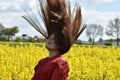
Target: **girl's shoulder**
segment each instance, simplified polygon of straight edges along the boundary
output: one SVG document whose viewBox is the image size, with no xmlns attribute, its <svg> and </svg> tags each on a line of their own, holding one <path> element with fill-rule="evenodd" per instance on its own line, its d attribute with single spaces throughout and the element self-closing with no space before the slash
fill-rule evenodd
<svg viewBox="0 0 120 80">
<path fill-rule="evenodd" d="M 67 60 L 63 57 L 61 56 L 57 58 L 52 61 L 52 62 L 56 64 L 56 66 L 59 66 L 61 68 L 69 67 L 68 66 Z"/>
</svg>

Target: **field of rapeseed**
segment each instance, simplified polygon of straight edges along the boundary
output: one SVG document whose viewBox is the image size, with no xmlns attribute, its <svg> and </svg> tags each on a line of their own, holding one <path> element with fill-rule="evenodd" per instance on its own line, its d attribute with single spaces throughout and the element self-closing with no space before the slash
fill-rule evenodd
<svg viewBox="0 0 120 80">
<path fill-rule="evenodd" d="M 91 46 L 79 45 L 75 44 L 70 50 L 67 54 L 64 55 L 64 56 L 67 60 L 69 64 L 70 68 L 69 76 L 69 80 L 120 80 L 120 48 L 118 47 L 110 46 L 112 47 L 95 46 Z M 18 42 L 15 46 L 15 43 L 10 43 L 12 44 L 6 43 L 0 43 L 0 80 L 30 80 L 34 73 L 34 68 L 40 59 L 45 57 L 48 55 L 48 51 L 47 50 L 44 46 L 45 45 L 44 43 L 36 44 L 38 45 L 30 43 L 26 45 L 23 45 L 26 43 L 21 43 L 23 42 L 19 43 Z"/>
</svg>

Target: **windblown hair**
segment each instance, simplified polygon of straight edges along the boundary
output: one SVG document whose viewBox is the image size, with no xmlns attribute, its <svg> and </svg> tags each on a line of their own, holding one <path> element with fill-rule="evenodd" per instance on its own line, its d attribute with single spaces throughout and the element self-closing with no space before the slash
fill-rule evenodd
<svg viewBox="0 0 120 80">
<path fill-rule="evenodd" d="M 21 16 L 25 19 L 39 32 L 43 35 L 46 39 L 54 33 L 58 35 L 62 34 L 61 33 L 65 36 L 67 36 L 67 38 L 64 38 L 66 42 L 66 44 L 69 44 L 65 47 L 69 46 L 68 50 L 65 51 L 66 53 L 74 42 L 84 30 L 86 27 L 86 25 L 81 26 L 82 20 L 81 8 L 80 5 L 75 4 L 72 11 L 71 6 L 70 0 L 38 0 L 38 10 L 40 17 L 42 20 L 45 26 L 46 30 L 44 28 L 37 18 L 34 13 L 31 15 L 26 12 L 28 14 L 23 16 Z"/>
</svg>

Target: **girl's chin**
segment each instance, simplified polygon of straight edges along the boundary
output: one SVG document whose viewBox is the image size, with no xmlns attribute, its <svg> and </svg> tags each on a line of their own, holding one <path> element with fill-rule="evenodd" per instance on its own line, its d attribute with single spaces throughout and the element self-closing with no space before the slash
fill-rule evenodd
<svg viewBox="0 0 120 80">
<path fill-rule="evenodd" d="M 49 50 L 51 49 L 48 45 L 44 46 Z"/>
<path fill-rule="evenodd" d="M 46 47 L 45 45 L 46 49 L 51 50 L 55 50 L 57 49 L 50 46 L 46 45 Z"/>
</svg>

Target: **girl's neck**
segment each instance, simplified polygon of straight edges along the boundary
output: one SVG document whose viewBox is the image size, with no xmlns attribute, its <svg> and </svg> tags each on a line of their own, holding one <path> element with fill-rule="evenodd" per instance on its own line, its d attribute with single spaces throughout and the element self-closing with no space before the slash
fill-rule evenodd
<svg viewBox="0 0 120 80">
<path fill-rule="evenodd" d="M 50 58 L 55 56 L 60 55 L 58 51 L 56 50 L 50 50 L 49 52 L 49 56 L 48 57 Z"/>
</svg>

